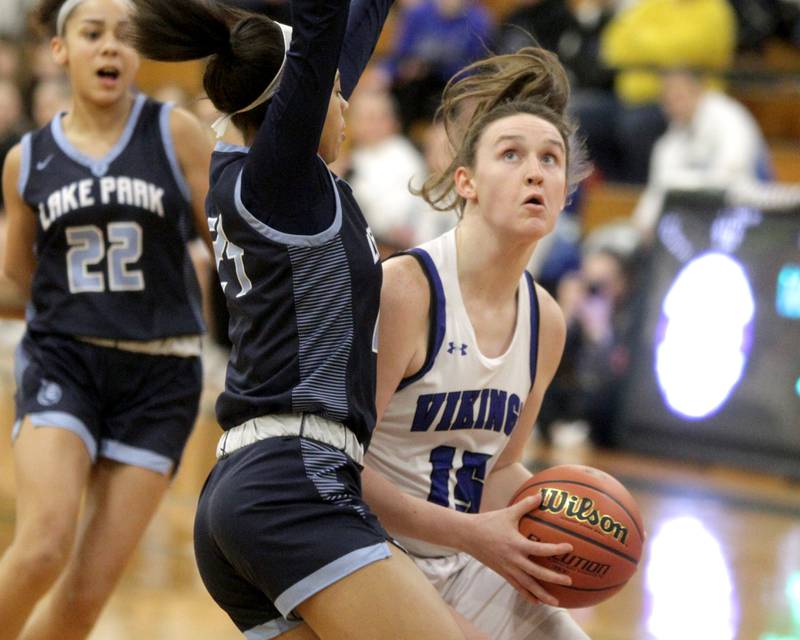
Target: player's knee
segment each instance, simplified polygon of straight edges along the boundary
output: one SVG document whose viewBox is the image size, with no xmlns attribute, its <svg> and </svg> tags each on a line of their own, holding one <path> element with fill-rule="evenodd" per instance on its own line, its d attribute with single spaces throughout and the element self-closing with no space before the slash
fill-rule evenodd
<svg viewBox="0 0 800 640">
<path fill-rule="evenodd" d="M 69 557 L 71 548 L 71 536 L 54 535 L 43 537 L 38 540 L 21 540 L 13 544 L 10 550 L 19 576 L 24 577 L 27 581 L 39 584 L 48 584 L 53 582 L 58 576 L 65 566 Z"/>
</svg>

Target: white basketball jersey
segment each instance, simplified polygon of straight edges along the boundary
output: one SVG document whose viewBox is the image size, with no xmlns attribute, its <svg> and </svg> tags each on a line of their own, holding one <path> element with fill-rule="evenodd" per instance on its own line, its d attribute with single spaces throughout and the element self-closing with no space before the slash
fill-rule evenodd
<svg viewBox="0 0 800 640">
<path fill-rule="evenodd" d="M 431 290 L 431 331 L 426 361 L 419 372 L 401 382 L 373 435 L 366 461 L 406 493 L 459 511 L 472 513 L 479 512 L 484 481 L 509 439 L 532 387 L 536 368 L 538 341 L 538 302 L 532 277 L 526 272 L 519 280 L 516 329 L 507 351 L 499 357 L 489 359 L 481 353 L 462 298 L 458 279 L 455 230 L 451 231 L 409 252 L 418 259 L 429 281 Z M 398 537 L 398 541 L 414 554 L 428 557 L 455 554 L 455 549 L 434 545 L 415 539 Z"/>
</svg>

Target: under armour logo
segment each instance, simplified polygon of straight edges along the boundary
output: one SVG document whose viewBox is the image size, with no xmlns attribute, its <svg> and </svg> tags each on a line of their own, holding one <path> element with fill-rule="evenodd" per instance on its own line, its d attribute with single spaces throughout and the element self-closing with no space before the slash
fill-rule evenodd
<svg viewBox="0 0 800 640">
<path fill-rule="evenodd" d="M 55 155 L 51 154 L 48 156 L 43 160 L 37 162 L 36 165 L 37 170 L 41 171 L 45 169 L 53 158 L 54 156 Z"/>
<path fill-rule="evenodd" d="M 461 344 L 459 348 L 454 342 L 450 341 L 447 351 L 449 354 L 453 354 L 456 350 L 460 350 L 460 356 L 467 356 L 467 344 Z"/>
</svg>

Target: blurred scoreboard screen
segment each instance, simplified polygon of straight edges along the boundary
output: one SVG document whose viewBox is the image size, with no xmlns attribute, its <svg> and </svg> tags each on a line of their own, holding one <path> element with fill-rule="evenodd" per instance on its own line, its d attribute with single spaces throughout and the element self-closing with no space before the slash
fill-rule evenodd
<svg viewBox="0 0 800 640">
<path fill-rule="evenodd" d="M 800 477 L 800 195 L 790 189 L 773 189 L 736 200 L 720 193 L 671 192 L 665 201 L 641 287 L 638 329 L 633 345 L 630 375 L 624 390 L 616 426 L 619 445 L 652 453 L 739 464 Z"/>
</svg>

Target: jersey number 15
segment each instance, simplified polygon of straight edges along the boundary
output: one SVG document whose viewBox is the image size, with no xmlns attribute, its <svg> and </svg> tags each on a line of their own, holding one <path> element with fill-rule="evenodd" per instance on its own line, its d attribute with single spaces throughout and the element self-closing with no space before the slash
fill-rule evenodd
<svg viewBox="0 0 800 640">
<path fill-rule="evenodd" d="M 475 513 L 479 512 L 486 471 L 487 460 L 492 457 L 487 454 L 462 451 L 462 466 L 455 472 L 456 480 L 453 498 L 454 508 L 458 511 L 470 513 Z M 431 487 L 428 501 L 450 508 L 450 476 L 456 452 L 456 448 L 449 446 L 438 446 L 431 451 L 430 460 L 432 466 L 431 479 Z"/>
</svg>

